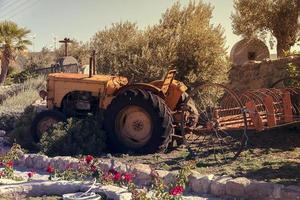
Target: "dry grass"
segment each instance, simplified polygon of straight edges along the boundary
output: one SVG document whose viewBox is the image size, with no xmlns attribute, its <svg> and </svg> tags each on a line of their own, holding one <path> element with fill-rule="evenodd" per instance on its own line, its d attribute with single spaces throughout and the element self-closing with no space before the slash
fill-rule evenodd
<svg viewBox="0 0 300 200">
<path fill-rule="evenodd" d="M 40 77 L 30 79 L 21 84 L 16 84 L 9 86 L 0 86 L 0 104 L 8 98 L 12 96 L 18 95 L 18 93 L 31 89 L 37 89 L 44 86 L 45 84 L 45 76 L 38 76 Z"/>
<path fill-rule="evenodd" d="M 185 148 L 178 148 L 168 153 L 153 154 L 141 156 L 127 155 L 114 155 L 115 158 L 126 163 L 141 163 L 153 165 L 155 169 L 178 170 L 182 166 L 192 162 L 196 170 L 204 174 L 229 175 L 233 177 L 237 177 L 241 176 L 253 179 L 276 183 L 287 185 L 300 185 L 300 130 L 296 129 L 285 128 L 261 133 L 255 133 L 249 134 L 249 143 L 247 148 L 234 162 L 222 163 L 211 162 L 213 155 L 203 156 L 197 151 L 198 147 L 194 145 L 192 148 L 195 153 L 195 156 L 191 156 L 190 152 Z"/>
<path fill-rule="evenodd" d="M 12 91 L 10 92 L 15 94 L 5 99 L 0 105 L 0 115 L 4 114 L 15 113 L 22 113 L 25 109 L 27 107 L 30 105 L 39 98 L 38 90 L 44 88 L 45 86 L 45 79 L 44 75 L 34 79 L 31 79 L 27 81 L 22 84 L 22 89 L 21 89 L 17 92 Z M 0 90 L 0 96 L 2 92 L 7 92 L 8 88 Z"/>
</svg>

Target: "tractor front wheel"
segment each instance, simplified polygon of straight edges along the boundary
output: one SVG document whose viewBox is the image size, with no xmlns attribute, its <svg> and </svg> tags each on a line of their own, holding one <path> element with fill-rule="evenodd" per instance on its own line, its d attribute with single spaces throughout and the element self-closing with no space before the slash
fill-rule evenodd
<svg viewBox="0 0 300 200">
<path fill-rule="evenodd" d="M 150 92 L 138 89 L 136 90 L 132 89 L 124 92 L 115 97 L 105 112 L 105 116 L 104 120 L 105 128 L 108 133 L 108 139 L 110 148 L 116 152 L 123 152 L 131 151 L 139 153 L 152 153 L 164 147 L 166 147 L 170 139 L 170 136 L 173 132 L 173 118 L 170 110 L 163 100 L 158 96 Z"/>
<path fill-rule="evenodd" d="M 59 122 L 66 121 L 66 116 L 62 113 L 58 111 L 54 110 L 47 110 L 41 112 L 36 115 L 32 123 L 31 130 L 33 137 L 33 138 L 35 142 L 39 142 L 42 137 L 43 132 L 44 133 L 51 127 L 55 124 Z"/>
</svg>

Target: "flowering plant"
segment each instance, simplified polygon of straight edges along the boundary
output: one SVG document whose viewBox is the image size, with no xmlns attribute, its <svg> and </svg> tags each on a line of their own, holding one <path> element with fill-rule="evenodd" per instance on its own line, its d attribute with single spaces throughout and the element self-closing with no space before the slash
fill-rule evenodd
<svg viewBox="0 0 300 200">
<path fill-rule="evenodd" d="M 26 173 L 28 174 L 27 175 L 28 179 L 26 180 L 30 181 L 34 175 L 36 173 L 34 171 L 30 171 Z"/>
<path fill-rule="evenodd" d="M 14 175 L 14 160 L 18 160 L 20 156 L 21 149 L 20 145 L 16 144 L 13 144 L 13 145 L 11 148 L 4 156 L 0 157 L 0 178 L 7 178 L 19 181 L 24 179 L 21 179 L 23 178 Z"/>
<path fill-rule="evenodd" d="M 187 179 L 188 174 L 189 176 L 190 165 L 185 165 L 179 172 L 177 176 L 176 184 L 172 185 L 168 187 L 159 176 L 155 170 L 153 170 L 151 175 L 153 180 L 153 184 L 150 190 L 153 191 L 151 197 L 147 197 L 147 190 L 143 190 L 138 188 L 134 183 L 135 175 L 129 172 L 125 172 L 119 171 L 113 168 L 105 172 L 99 168 L 99 164 L 97 159 L 90 155 L 89 155 L 81 159 L 76 165 L 69 164 L 64 171 L 61 172 L 55 169 L 53 166 L 49 165 L 46 170 L 49 174 L 50 181 L 54 177 L 56 177 L 65 180 L 87 180 L 96 179 L 97 183 L 108 184 L 112 184 L 117 185 L 123 187 L 127 187 L 128 191 L 132 193 L 132 200 L 158 200 L 162 199 L 167 200 L 181 200 L 184 192 Z"/>
</svg>

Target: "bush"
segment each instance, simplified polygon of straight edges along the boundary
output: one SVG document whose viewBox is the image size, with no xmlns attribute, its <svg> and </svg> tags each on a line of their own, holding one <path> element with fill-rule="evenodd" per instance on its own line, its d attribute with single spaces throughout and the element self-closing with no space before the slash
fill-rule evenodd
<svg viewBox="0 0 300 200">
<path fill-rule="evenodd" d="M 288 63 L 286 67 L 286 71 L 288 75 L 288 77 L 289 79 L 284 81 L 285 86 L 295 87 L 299 87 L 300 85 L 300 72 L 299 68 L 296 64 L 292 63 Z"/>
<path fill-rule="evenodd" d="M 98 72 L 103 73 L 119 74 L 128 77 L 134 75 L 135 81 L 150 81 L 161 78 L 164 73 L 169 69 L 176 69 L 178 73 L 176 78 L 189 86 L 192 82 L 210 81 L 219 83 L 223 83 L 227 81 L 227 73 L 229 69 L 228 59 L 226 53 L 224 31 L 220 25 L 216 26 L 210 23 L 213 7 L 200 1 L 199 3 L 191 2 L 185 7 L 181 6 L 180 3 L 176 3 L 162 15 L 160 22 L 156 25 L 149 27 L 145 30 L 139 30 L 136 24 L 128 22 L 113 24 L 110 28 L 97 32 L 91 40 L 91 47 L 96 50 L 97 55 L 97 59 L 96 63 Z"/>
<path fill-rule="evenodd" d="M 18 127 L 18 121 L 23 119 L 22 118 L 22 117 L 28 108 L 30 109 L 31 105 L 38 99 L 40 98 L 36 88 L 29 88 L 31 89 L 24 90 L 18 93 L 18 94 L 8 98 L 1 103 L 3 104 L 0 104 L 0 130 L 10 131 Z"/>
<path fill-rule="evenodd" d="M 104 131 L 102 130 L 100 117 L 89 115 L 87 118 L 81 119 L 70 118 L 66 123 L 62 122 L 54 125 L 52 129 L 45 133 L 41 139 L 40 146 L 41 151 L 47 155 L 52 156 L 62 155 L 63 156 L 87 155 L 88 154 L 99 155 L 104 151 L 105 147 L 106 136 Z"/>
<path fill-rule="evenodd" d="M 23 93 L 28 90 L 37 91 L 41 90 L 46 88 L 46 77 L 42 75 L 36 78 L 27 80 L 24 82 L 20 84 L 15 84 L 7 86 L 4 86 L 0 87 L 0 111 L 1 109 L 1 105 L 4 101 L 10 97 L 16 96 L 20 93 L 23 92 Z M 38 94 L 38 92 L 36 92 L 34 93 Z M 23 97 L 21 96 L 20 96 L 21 98 Z M 20 95 L 22 95 L 21 93 Z"/>
<path fill-rule="evenodd" d="M 17 121 L 16 119 L 12 117 L 14 123 L 14 127 L 15 127 L 9 134 L 9 135 L 11 142 L 14 142 L 18 144 L 23 148 L 27 150 L 33 151 L 37 151 L 38 147 L 34 142 L 31 132 L 30 127 L 31 129 L 31 124 L 36 114 L 35 110 L 33 106 L 30 106 L 25 109 L 25 111 L 18 117 Z"/>
<path fill-rule="evenodd" d="M 38 74 L 34 72 L 34 71 L 30 69 L 27 69 L 23 71 L 18 73 L 12 73 L 8 75 L 6 80 L 5 83 L 7 85 L 15 83 L 15 84 L 22 83 L 30 79 L 37 78 L 38 76 Z"/>
</svg>

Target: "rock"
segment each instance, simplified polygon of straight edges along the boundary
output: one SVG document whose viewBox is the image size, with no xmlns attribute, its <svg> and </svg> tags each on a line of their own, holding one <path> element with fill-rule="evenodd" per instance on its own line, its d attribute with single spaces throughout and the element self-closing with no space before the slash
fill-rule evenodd
<svg viewBox="0 0 300 200">
<path fill-rule="evenodd" d="M 4 185 L 5 183 L 5 185 L 12 184 L 19 184 L 25 181 L 18 181 L 10 179 L 2 178 L 0 180 L 0 185 Z M 1 196 L 1 192 L 0 194 Z"/>
<path fill-rule="evenodd" d="M 226 194 L 231 196 L 238 197 L 244 197 L 245 195 L 245 188 L 250 184 L 250 180 L 247 180 L 249 179 L 242 177 L 238 177 L 240 178 L 237 178 L 227 181 L 226 186 Z"/>
<path fill-rule="evenodd" d="M 2 130 L 0 130 L 0 137 L 4 137 L 6 135 L 6 131 Z"/>
<path fill-rule="evenodd" d="M 43 170 L 45 170 L 48 164 L 49 160 L 47 156 L 43 155 L 37 155 L 39 154 L 35 155 L 32 159 L 34 160 L 32 160 L 33 166 L 34 169 Z"/>
<path fill-rule="evenodd" d="M 25 162 L 25 166 L 24 167 L 30 168 L 34 168 L 33 157 L 34 159 L 35 154 L 27 154 L 28 156 L 26 158 Z"/>
<path fill-rule="evenodd" d="M 134 181 L 137 185 L 141 185 L 143 186 L 150 185 L 152 182 L 152 177 L 151 175 L 152 171 L 149 165 L 141 164 L 136 164 L 132 166 L 132 171 L 135 176 Z"/>
<path fill-rule="evenodd" d="M 289 186 L 287 187 L 282 189 L 281 192 L 281 198 L 279 199 L 284 200 L 299 200 L 300 198 L 300 187 L 298 186 Z"/>
<path fill-rule="evenodd" d="M 245 189 L 245 195 L 250 199 L 270 199 L 271 197 L 278 198 L 279 198 L 280 189 L 282 186 L 264 182 L 258 181 L 251 181 L 251 182 Z M 274 191 L 274 195 L 273 193 Z"/>
<path fill-rule="evenodd" d="M 20 156 L 19 159 L 14 161 L 15 165 L 20 166 L 25 166 L 26 158 L 29 156 L 26 154 L 24 154 Z"/>
<path fill-rule="evenodd" d="M 200 173 L 193 171 L 192 170 L 192 174 L 188 177 L 189 181 L 189 185 L 192 191 L 196 193 L 200 193 L 205 194 L 210 192 L 210 186 L 213 179 L 214 175 L 210 174 L 211 175 L 201 175 Z"/>
<path fill-rule="evenodd" d="M 211 194 L 218 196 L 222 196 L 226 194 L 226 185 L 227 181 L 232 180 L 232 178 L 227 176 L 221 176 L 223 177 L 214 178 L 216 179 L 212 180 L 211 184 L 210 189 Z"/>
<path fill-rule="evenodd" d="M 110 161 L 106 160 L 99 160 L 99 164 L 98 165 L 100 169 L 104 171 L 108 171 L 110 169 L 111 165 Z"/>
<path fill-rule="evenodd" d="M 8 151 L 9 153 L 10 147 L 6 146 L 2 147 L 4 146 L 0 147 L 0 157 L 6 155 L 7 153 Z"/>
<path fill-rule="evenodd" d="M 61 171 L 67 170 L 66 169 L 70 162 L 69 161 L 69 157 L 60 156 L 58 159 L 57 164 L 57 169 Z"/>
<path fill-rule="evenodd" d="M 163 179 L 165 185 L 171 185 L 171 184 L 176 182 L 178 172 L 174 172 L 174 171 L 171 172 L 163 170 L 156 170 L 157 174 L 158 172 L 159 177 Z"/>
<path fill-rule="evenodd" d="M 17 199 L 24 199 L 24 197 L 44 196 L 45 195 L 56 195 L 61 196 L 62 194 L 69 193 L 73 193 L 79 191 L 81 187 L 82 182 L 75 182 L 59 181 L 55 182 L 49 181 L 33 181 L 31 182 L 23 183 L 8 185 L 1 185 L 0 188 L 0 194 L 7 197 Z"/>
</svg>

